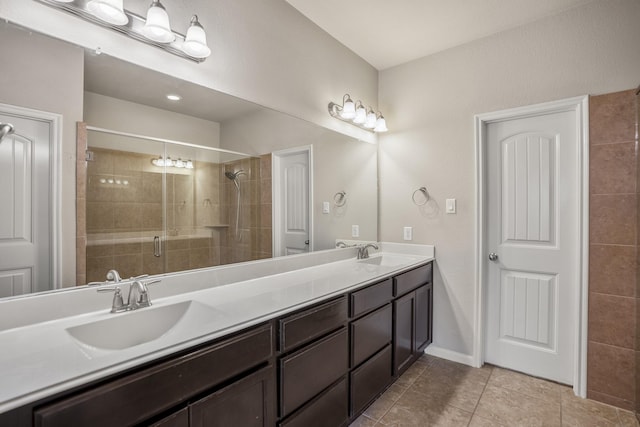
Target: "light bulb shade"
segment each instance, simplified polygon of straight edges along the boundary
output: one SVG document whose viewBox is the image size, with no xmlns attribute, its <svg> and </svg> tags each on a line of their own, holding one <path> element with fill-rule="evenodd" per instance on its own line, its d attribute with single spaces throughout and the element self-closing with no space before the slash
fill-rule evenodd
<svg viewBox="0 0 640 427">
<path fill-rule="evenodd" d="M 175 161 L 175 167 L 178 168 L 185 168 L 185 162 L 183 161 L 179 158 L 179 159 Z"/>
<path fill-rule="evenodd" d="M 196 15 L 194 15 L 191 20 L 191 24 L 188 30 L 183 44 L 182 49 L 186 54 L 195 58 L 206 58 L 211 54 L 211 50 L 207 45 L 206 34 Z"/>
<path fill-rule="evenodd" d="M 374 130 L 376 132 L 387 132 L 388 130 L 387 126 L 386 125 L 386 121 L 382 115 L 381 115 L 377 118 L 376 123 Z"/>
<path fill-rule="evenodd" d="M 353 118 L 353 122 L 357 124 L 361 124 L 365 123 L 367 114 L 366 111 L 365 107 L 361 106 L 360 106 L 356 109 L 355 113 L 355 117 Z"/>
<path fill-rule="evenodd" d="M 113 25 L 123 25 L 127 24 L 129 20 L 128 16 L 124 13 L 123 6 L 123 0 L 91 0 L 87 5 L 87 9 L 95 16 L 99 19 Z"/>
<path fill-rule="evenodd" d="M 191 160 L 187 160 L 185 164 L 185 168 L 188 169 L 194 169 L 194 166 L 192 161 Z"/>
<path fill-rule="evenodd" d="M 154 0 L 147 11 L 146 22 L 142 30 L 143 35 L 147 38 L 154 41 L 162 43 L 169 43 L 175 40 L 175 36 L 170 27 L 169 17 L 165 9 L 158 0 Z"/>
<path fill-rule="evenodd" d="M 340 116 L 344 119 L 353 119 L 356 115 L 355 104 L 351 99 L 348 94 L 343 97 L 343 104 L 342 109 L 340 112 Z"/>
<path fill-rule="evenodd" d="M 377 118 L 375 113 L 371 110 L 369 110 L 368 114 L 367 112 L 366 120 L 363 126 L 369 129 L 373 129 L 376 125 Z"/>
</svg>

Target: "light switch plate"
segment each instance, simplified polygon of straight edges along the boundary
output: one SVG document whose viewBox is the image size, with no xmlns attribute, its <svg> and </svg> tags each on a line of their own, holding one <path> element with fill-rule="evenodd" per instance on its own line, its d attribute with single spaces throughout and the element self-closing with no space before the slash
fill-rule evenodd
<svg viewBox="0 0 640 427">
<path fill-rule="evenodd" d="M 411 241 L 412 239 L 412 227 L 404 227 L 403 232 L 403 239 L 406 241 Z"/>
<path fill-rule="evenodd" d="M 330 213 L 330 203 L 325 201 L 325 202 L 322 203 L 322 212 L 323 214 L 327 214 Z"/>
<path fill-rule="evenodd" d="M 352 237 L 359 237 L 359 225 L 352 225 Z"/>
<path fill-rule="evenodd" d="M 446 199 L 446 213 L 451 214 L 455 214 L 456 212 L 456 199 Z"/>
</svg>

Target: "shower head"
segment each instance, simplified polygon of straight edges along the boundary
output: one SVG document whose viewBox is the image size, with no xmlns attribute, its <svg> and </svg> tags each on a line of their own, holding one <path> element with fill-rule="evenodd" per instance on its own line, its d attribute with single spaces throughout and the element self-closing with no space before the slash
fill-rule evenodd
<svg viewBox="0 0 640 427">
<path fill-rule="evenodd" d="M 0 123 L 0 143 L 6 135 L 10 135 L 14 133 L 14 126 L 9 123 Z"/>
<path fill-rule="evenodd" d="M 240 170 L 234 172 L 228 171 L 225 172 L 225 176 L 229 179 L 234 181 L 241 175 L 245 175 L 244 171 L 242 169 L 238 169 Z"/>
</svg>

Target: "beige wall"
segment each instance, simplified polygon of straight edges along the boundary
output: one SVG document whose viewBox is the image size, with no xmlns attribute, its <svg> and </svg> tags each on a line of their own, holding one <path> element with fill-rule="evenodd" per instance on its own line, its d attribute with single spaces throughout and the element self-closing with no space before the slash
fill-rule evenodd
<svg viewBox="0 0 640 427">
<path fill-rule="evenodd" d="M 35 34 L 16 30 L 5 25 L 0 27 L 0 57 L 4 58 L 0 75 L 0 103 L 13 105 L 55 113 L 63 115 L 62 139 L 60 148 L 62 197 L 61 202 L 61 236 L 73 236 L 69 239 L 63 239 L 61 259 L 63 266 L 61 274 L 62 284 L 66 285 L 75 283 L 75 160 L 76 156 L 75 123 L 82 120 L 83 96 L 83 50 L 72 45 Z M 25 50 L 30 53 L 24 55 Z"/>
<path fill-rule="evenodd" d="M 321 125 L 369 138 L 368 133 L 331 118 L 326 111 L 327 103 L 332 100 L 340 100 L 346 91 L 374 106 L 377 96 L 377 71 L 371 66 L 318 27 L 283 0 L 220 0 L 213 2 L 206 0 L 179 1 L 167 0 L 163 2 L 170 16 L 174 30 L 185 33 L 191 15 L 196 13 L 207 32 L 207 39 L 212 51 L 212 56 L 200 65 L 150 47 L 114 32 L 86 22 L 33 1 L 17 0 L 3 0 L 0 4 L 0 17 L 56 37 L 93 49 L 99 46 L 105 53 L 127 61 L 301 117 Z M 149 4 L 139 1 L 125 4 L 133 12 L 144 15 Z"/>
<path fill-rule="evenodd" d="M 390 69 L 380 72 L 379 102 L 391 131 L 380 138 L 380 201 L 381 241 L 402 241 L 402 226 L 414 226 L 414 243 L 434 244 L 436 249 L 434 345 L 465 355 L 472 354 L 475 277 L 474 273 L 475 201 L 474 115 L 497 110 L 586 94 L 598 94 L 636 87 L 640 78 L 640 51 L 636 48 L 640 35 L 640 3 L 636 0 L 597 0 L 585 6 Z M 424 184 L 435 200 L 429 209 L 418 209 L 411 201 L 411 192 Z M 457 198 L 458 214 L 444 214 L 445 198 Z"/>
</svg>

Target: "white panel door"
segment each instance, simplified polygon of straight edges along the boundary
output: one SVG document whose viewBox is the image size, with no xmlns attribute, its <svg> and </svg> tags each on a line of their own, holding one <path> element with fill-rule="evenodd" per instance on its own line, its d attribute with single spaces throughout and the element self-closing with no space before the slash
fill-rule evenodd
<svg viewBox="0 0 640 427">
<path fill-rule="evenodd" d="M 275 237 L 280 246 L 276 248 L 275 256 L 288 255 L 309 252 L 309 218 L 310 214 L 309 209 L 310 186 L 309 151 L 279 155 L 279 163 L 277 184 L 279 188 L 277 192 L 279 196 L 277 213 L 274 217 L 279 223 L 277 228 L 280 232 L 280 236 Z"/>
<path fill-rule="evenodd" d="M 11 123 L 15 129 L 15 134 L 7 135 L 0 143 L 0 297 L 13 296 L 26 293 L 51 289 L 52 277 L 51 264 L 50 225 L 51 202 L 49 153 L 50 147 L 50 123 L 0 113 L 0 123 Z"/>
<path fill-rule="evenodd" d="M 487 155 L 488 187 L 487 228 L 487 262 L 488 282 L 486 300 L 487 323 L 485 353 L 485 362 L 568 384 L 573 384 L 574 371 L 576 292 L 578 286 L 579 240 L 579 145 L 576 128 L 576 111 L 569 111 L 491 123 L 487 125 Z"/>
</svg>

